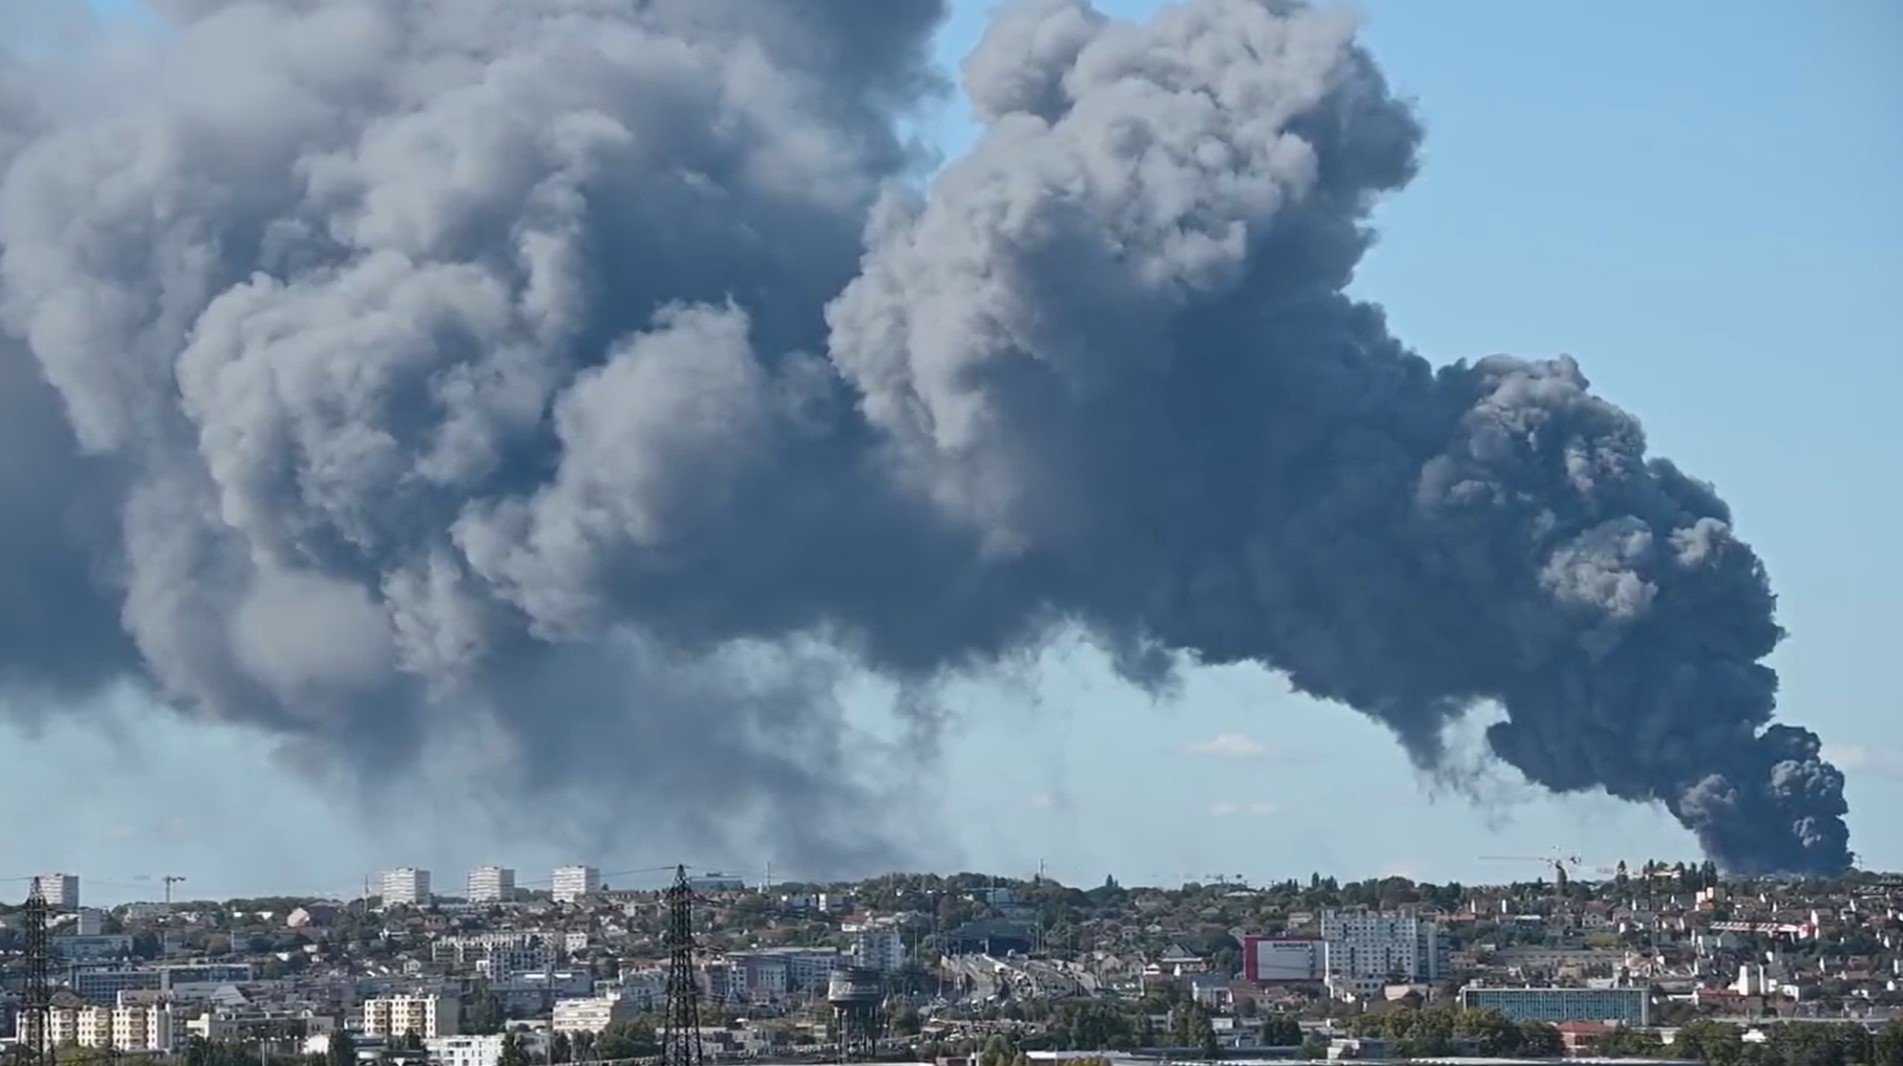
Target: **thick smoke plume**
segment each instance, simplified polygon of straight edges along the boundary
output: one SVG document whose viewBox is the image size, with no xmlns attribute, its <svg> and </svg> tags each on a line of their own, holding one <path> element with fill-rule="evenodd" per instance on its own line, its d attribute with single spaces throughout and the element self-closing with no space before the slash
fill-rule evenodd
<svg viewBox="0 0 1903 1066">
<path fill-rule="evenodd" d="M 165 31 L 68 60 L 0 68 L 0 531 L 0 682 L 14 707 L 78 707 L 95 688 L 135 678 L 181 714 L 249 723 L 366 768 L 407 766 L 438 736 L 482 737 L 521 791 L 655 799 L 635 817 L 684 833 L 754 825 L 817 865 L 874 861 L 848 824 L 865 794 L 835 697 L 843 668 L 869 669 L 917 697 L 948 677 L 991 670 L 1080 625 L 1140 684 L 1186 664 L 1256 661 L 1388 725 L 1421 765 L 1436 765 L 1444 725 L 1480 702 L 1504 709 L 1489 745 L 1535 783 L 1661 804 L 1734 870 L 1835 871 L 1849 864 L 1842 777 L 1807 730 L 1771 724 L 1777 677 L 1763 662 L 1781 637 L 1763 568 L 1712 489 L 1648 454 L 1637 420 L 1594 395 L 1573 361 L 1492 357 L 1436 369 L 1388 334 L 1380 310 L 1345 296 L 1375 199 L 1411 178 L 1422 131 L 1359 47 L 1348 15 L 1274 0 L 1190 0 L 1139 26 L 1109 20 L 1079 0 L 1012 0 L 962 70 L 983 136 L 917 192 L 920 157 L 894 130 L 938 88 L 924 52 L 941 0 L 172 0 Z"/>
</svg>

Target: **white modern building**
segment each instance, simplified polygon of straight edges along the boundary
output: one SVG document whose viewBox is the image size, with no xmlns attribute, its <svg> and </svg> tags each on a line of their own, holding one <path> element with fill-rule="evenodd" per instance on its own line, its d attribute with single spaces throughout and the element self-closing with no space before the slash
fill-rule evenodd
<svg viewBox="0 0 1903 1066">
<path fill-rule="evenodd" d="M 429 994 L 411 994 L 366 999 L 362 1005 L 362 1030 L 363 1036 L 388 1040 L 400 1038 L 412 1033 L 425 1040 L 458 1034 L 460 1024 L 459 1001 L 453 997 Z"/>
<path fill-rule="evenodd" d="M 424 1042 L 431 1062 L 444 1066 L 499 1066 L 505 1039 L 503 1034 L 488 1035 L 459 1035 L 431 1038 Z"/>
<path fill-rule="evenodd" d="M 902 968 L 907 960 L 907 950 L 902 936 L 897 930 L 876 928 L 859 929 L 853 936 L 851 951 L 856 965 L 882 972 L 889 972 Z"/>
<path fill-rule="evenodd" d="M 598 893 L 601 887 L 600 869 L 590 866 L 574 865 L 555 868 L 550 889 L 552 898 L 556 903 L 570 903 Z"/>
<path fill-rule="evenodd" d="M 381 900 L 384 907 L 400 905 L 420 906 L 429 903 L 432 897 L 430 871 L 405 867 L 385 871 L 381 877 Z"/>
<path fill-rule="evenodd" d="M 497 902 L 512 898 L 516 887 L 516 873 L 514 869 L 496 866 L 481 866 L 470 871 L 467 880 L 467 899 L 471 902 Z"/>
<path fill-rule="evenodd" d="M 1386 984 L 1431 982 L 1441 980 L 1447 969 L 1447 943 L 1437 923 L 1402 913 L 1362 911 L 1327 911 L 1322 917 L 1323 979 L 1335 995 L 1371 992 Z"/>
<path fill-rule="evenodd" d="M 73 874 L 52 873 L 34 876 L 33 885 L 45 901 L 55 910 L 70 911 L 78 909 L 80 897 L 79 877 Z"/>
</svg>

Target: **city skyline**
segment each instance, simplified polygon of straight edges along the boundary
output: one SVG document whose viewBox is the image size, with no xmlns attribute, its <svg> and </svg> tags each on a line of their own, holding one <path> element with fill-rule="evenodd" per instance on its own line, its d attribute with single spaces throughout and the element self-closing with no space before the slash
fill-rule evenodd
<svg viewBox="0 0 1903 1066">
<path fill-rule="evenodd" d="M 1903 174 L 1903 149 L 1877 113 L 1900 85 L 1873 46 L 1899 17 L 1883 4 L 1844 4 L 1833 17 L 1788 25 L 1774 5 L 1684 5 L 1645 15 L 1646 33 L 1627 39 L 1639 6 L 1557 5 L 1538 15 L 1504 3 L 1429 15 L 1371 1 L 1365 37 L 1398 88 L 1417 97 L 1429 129 L 1422 177 L 1375 214 L 1382 235 L 1354 289 L 1386 306 L 1398 332 L 1436 362 L 1503 351 L 1576 354 L 1605 395 L 1640 415 L 1659 450 L 1720 485 L 1772 571 L 1791 641 L 1772 658 L 1783 674 L 1782 716 L 1817 729 L 1849 778 L 1851 846 L 1877 868 L 1903 868 L 1903 827 L 1879 812 L 1903 807 L 1903 736 L 1882 668 L 1887 605 L 1903 594 L 1903 576 L 1883 547 L 1899 518 L 1895 493 L 1857 491 L 1892 474 L 1881 400 L 1898 386 L 1897 325 L 1879 309 L 1901 298 L 1903 219 L 1886 189 Z M 1467 880 L 1490 869 L 1482 854 L 1561 851 L 1599 860 L 1696 857 L 1693 841 L 1662 812 L 1601 797 L 1539 794 L 1487 759 L 1434 776 L 1417 771 L 1385 730 L 1350 711 L 1291 694 L 1280 676 L 1243 666 L 1194 670 L 1162 705 L 1113 679 L 1100 652 L 1061 643 L 1016 677 L 957 685 L 945 702 L 956 711 L 886 813 L 917 820 L 914 862 L 933 868 L 1032 869 L 1042 863 L 1073 885 L 1226 871 L 1264 880 L 1320 868 Z M 801 856 L 701 854 L 679 841 L 637 849 L 564 836 L 565 801 L 515 809 L 461 790 L 483 752 L 363 791 L 303 753 L 234 727 L 185 722 L 122 691 L 88 722 L 49 716 L 0 725 L 27 794 L 59 795 L 83 765 L 89 795 L 12 834 L 19 870 L 98 870 L 101 888 L 174 872 L 232 896 L 335 883 L 409 862 L 460 888 L 462 872 L 485 861 L 538 871 L 578 857 L 607 871 L 686 861 L 722 869 L 772 861 L 796 877 Z M 879 683 L 854 688 L 844 714 L 871 741 L 869 762 L 912 738 L 892 737 Z M 985 4 L 961 3 L 937 43 L 947 67 L 975 40 Z M 932 128 L 949 155 L 971 139 L 956 101 Z M 1782 115 L 1781 150 L 1764 159 L 1756 115 Z M 1456 751 L 1476 752 L 1483 712 L 1455 729 Z M 1771 85 L 1751 78 L 1772 56 L 1798 72 Z M 1702 40 L 1720 11 L 1725 30 L 1687 64 L 1683 41 Z M 1156 5 L 1123 1 L 1104 10 L 1142 18 Z M 1598 166 L 1643 147 L 1643 165 Z M 146 802 L 152 795 L 193 798 L 178 809 Z M 705 765 L 706 788 L 721 788 L 719 765 Z"/>
</svg>

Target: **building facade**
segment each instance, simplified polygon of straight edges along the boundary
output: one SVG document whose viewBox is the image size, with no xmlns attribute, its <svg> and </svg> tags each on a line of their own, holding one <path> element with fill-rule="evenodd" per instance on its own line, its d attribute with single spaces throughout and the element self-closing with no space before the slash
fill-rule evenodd
<svg viewBox="0 0 1903 1066">
<path fill-rule="evenodd" d="M 510 932 L 441 937 L 431 943 L 431 961 L 453 968 L 471 968 L 493 979 L 501 979 L 517 973 L 546 970 L 556 963 L 556 953 L 549 937 L 538 932 Z"/>
<path fill-rule="evenodd" d="M 76 995 L 90 1002 L 115 1003 L 122 992 L 163 990 L 171 993 L 188 986 L 214 986 L 245 983 L 253 979 L 253 969 L 249 963 L 193 963 L 158 966 L 118 966 L 76 969 L 69 976 L 69 986 Z"/>
<path fill-rule="evenodd" d="M 851 951 L 855 965 L 881 972 L 889 972 L 903 968 L 907 960 L 907 951 L 902 935 L 894 929 L 866 928 L 853 934 Z"/>
<path fill-rule="evenodd" d="M 1552 1023 L 1569 1022 L 1610 1022 L 1642 1027 L 1650 1024 L 1650 991 L 1644 987 L 1494 987 L 1468 986 L 1459 992 L 1462 1008 L 1497 1011 L 1510 1020 Z"/>
<path fill-rule="evenodd" d="M 381 899 L 384 906 L 410 905 L 419 906 L 428 904 L 432 897 L 430 870 L 403 867 L 384 872 L 381 878 Z"/>
<path fill-rule="evenodd" d="M 727 953 L 724 957 L 726 978 L 725 998 L 739 1002 L 770 1002 L 824 987 L 833 972 L 843 961 L 837 950 L 793 947 Z"/>
<path fill-rule="evenodd" d="M 688 878 L 688 886 L 692 891 L 701 893 L 738 892 L 747 889 L 746 881 L 738 876 L 717 872 L 709 873 Z"/>
<path fill-rule="evenodd" d="M 470 871 L 467 880 L 467 899 L 471 902 L 498 902 L 512 898 L 516 887 L 516 873 L 514 869 L 496 866 L 481 866 Z"/>
<path fill-rule="evenodd" d="M 1263 984 L 1316 982 L 1322 978 L 1326 951 L 1326 941 L 1319 936 L 1244 936 L 1243 941 L 1244 978 L 1251 982 Z"/>
<path fill-rule="evenodd" d="M 33 886 L 37 888 L 42 898 L 54 909 L 64 911 L 78 910 L 80 903 L 80 885 L 78 875 L 61 873 L 40 874 L 33 878 Z"/>
<path fill-rule="evenodd" d="M 424 1042 L 431 1062 L 444 1066 L 499 1066 L 506 1036 L 499 1034 L 488 1035 L 460 1035 L 430 1038 Z"/>
<path fill-rule="evenodd" d="M 173 1049 L 173 1016 L 169 1005 L 125 1005 L 110 1007 L 98 1006 L 59 1008 L 49 1011 L 48 1023 L 50 1042 L 56 1046 L 111 1049 L 129 1052 L 151 1052 L 170 1053 Z M 33 1037 L 26 1016 L 18 1020 L 16 1036 L 24 1044 L 30 1044 Z"/>
<path fill-rule="evenodd" d="M 457 1035 L 459 1031 L 459 1004 L 455 998 L 430 993 L 367 998 L 362 1005 L 362 1032 L 366 1037 L 396 1039 L 412 1033 L 426 1040 L 433 1038 Z"/>
<path fill-rule="evenodd" d="M 1322 978 L 1337 995 L 1348 992 L 1366 993 L 1386 984 L 1434 982 L 1441 979 L 1447 968 L 1447 942 L 1437 923 L 1408 914 L 1366 911 L 1329 911 L 1324 913 L 1320 927 L 1323 941 Z"/>
<path fill-rule="evenodd" d="M 70 935 L 49 937 L 49 947 L 56 956 L 69 961 L 82 962 L 123 959 L 130 957 L 133 950 L 133 937 L 123 934 L 103 934 L 99 935 Z"/>
<path fill-rule="evenodd" d="M 552 1027 L 555 1032 L 573 1034 L 580 1033 L 601 1034 L 610 1024 L 635 1018 L 640 1012 L 639 1003 L 617 993 L 595 997 L 559 1000 L 552 1005 Z"/>
<path fill-rule="evenodd" d="M 591 866 L 573 865 L 554 869 L 551 885 L 551 896 L 556 903 L 571 903 L 600 892 L 601 880 L 599 869 Z"/>
</svg>

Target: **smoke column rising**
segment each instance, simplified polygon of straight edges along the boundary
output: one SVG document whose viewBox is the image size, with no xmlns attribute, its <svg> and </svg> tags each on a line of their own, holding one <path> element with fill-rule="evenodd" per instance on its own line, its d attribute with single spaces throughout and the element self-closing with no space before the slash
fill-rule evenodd
<svg viewBox="0 0 1903 1066">
<path fill-rule="evenodd" d="M 1194 663 L 1257 662 L 1389 726 L 1419 765 L 1439 764 L 1443 726 L 1480 702 L 1504 709 L 1492 752 L 1542 786 L 1662 804 L 1731 870 L 1830 872 L 1849 865 L 1842 777 L 1807 730 L 1772 723 L 1777 677 L 1762 661 L 1781 638 L 1764 570 L 1713 490 L 1647 453 L 1637 420 L 1593 394 L 1575 362 L 1495 356 L 1436 369 L 1390 335 L 1378 308 L 1346 297 L 1374 201 L 1411 178 L 1422 131 L 1356 42 L 1349 15 L 1271 0 L 1190 0 L 1141 26 L 1109 20 L 1079 0 L 1009 1 L 961 72 L 985 132 L 918 194 L 919 155 L 893 131 L 941 86 L 924 57 L 940 0 L 455 0 L 173 0 L 165 34 L 0 79 L 0 504 L 0 680 L 11 706 L 75 708 L 97 687 L 134 678 L 180 714 L 244 722 L 362 770 L 407 766 L 442 733 L 487 737 L 515 794 L 631 798 L 674 834 L 759 834 L 817 867 L 877 863 L 890 855 L 853 825 L 878 785 L 857 773 L 836 696 L 845 670 L 868 670 L 899 685 L 905 716 L 948 677 L 992 672 L 1081 625 L 1135 684 L 1157 685 Z M 664 798 L 713 768 L 731 785 L 678 810 Z"/>
</svg>

